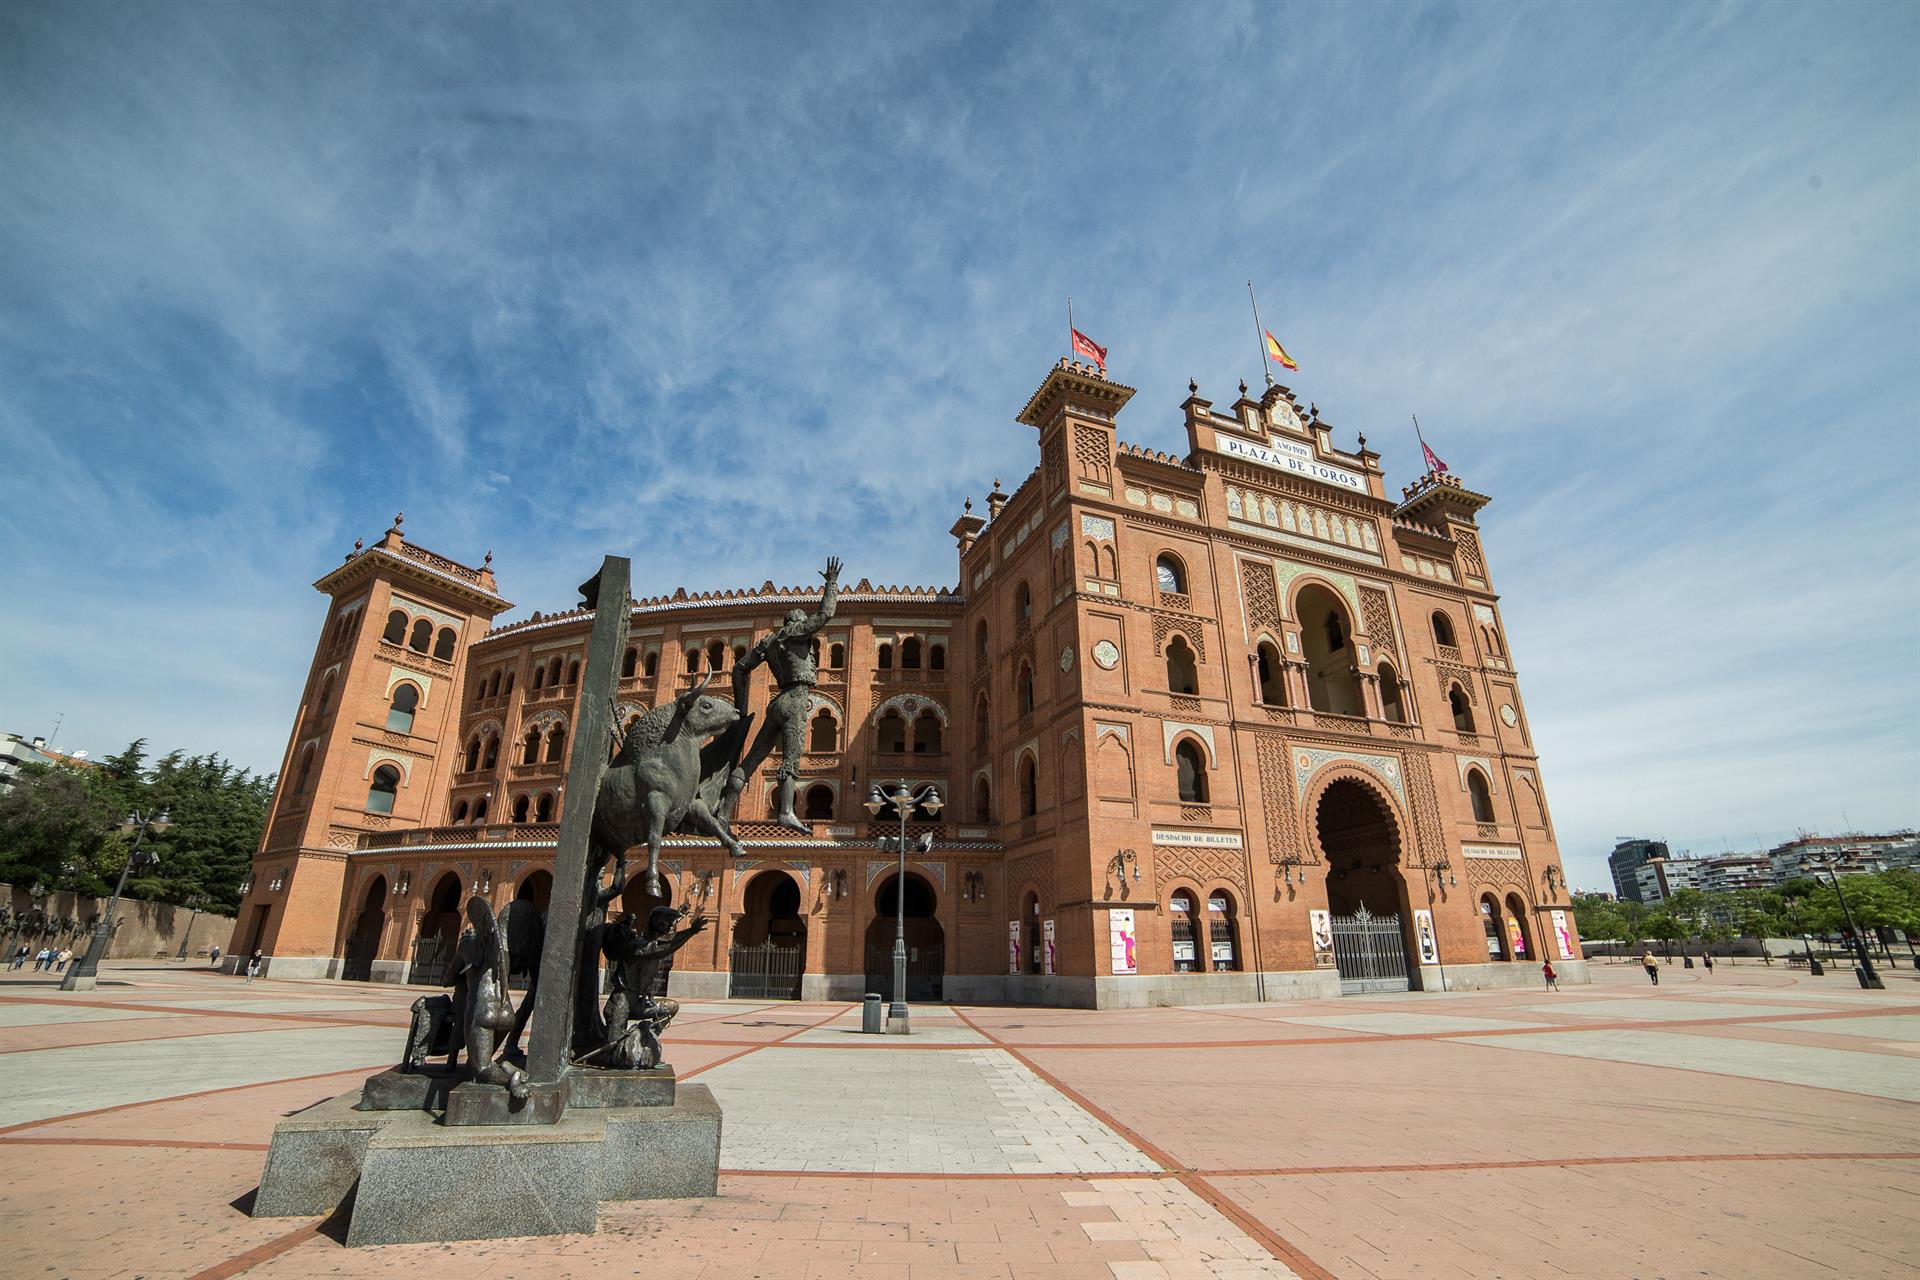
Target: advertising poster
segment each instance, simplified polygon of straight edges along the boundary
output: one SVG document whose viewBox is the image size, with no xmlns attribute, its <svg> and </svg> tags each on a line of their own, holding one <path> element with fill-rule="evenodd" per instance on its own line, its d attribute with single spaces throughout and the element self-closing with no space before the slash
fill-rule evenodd
<svg viewBox="0 0 1920 1280">
<path fill-rule="evenodd" d="M 1018 920 L 1009 922 L 1008 947 L 1008 974 L 1017 974 L 1021 972 L 1020 926 Z"/>
<path fill-rule="evenodd" d="M 1310 910 L 1310 931 L 1316 967 L 1332 966 L 1335 962 L 1333 951 L 1333 931 L 1330 911 L 1322 909 Z"/>
<path fill-rule="evenodd" d="M 1132 975 L 1138 973 L 1137 962 L 1134 911 L 1130 908 L 1109 911 L 1110 967 L 1112 973 L 1118 975 Z"/>
<path fill-rule="evenodd" d="M 1049 918 L 1043 923 L 1044 973 L 1049 976 L 1055 974 L 1055 922 Z"/>
<path fill-rule="evenodd" d="M 1424 908 L 1414 911 L 1414 916 L 1421 961 L 1424 965 L 1438 963 L 1437 941 L 1435 937 L 1432 912 Z"/>
<path fill-rule="evenodd" d="M 1507 917 L 1506 926 L 1513 955 L 1521 960 L 1527 957 L 1525 941 L 1518 919 L 1511 917 Z"/>
<path fill-rule="evenodd" d="M 1550 915 L 1555 934 L 1560 959 L 1569 960 L 1573 958 L 1573 947 L 1566 912 L 1562 910 L 1553 910 Z"/>
</svg>

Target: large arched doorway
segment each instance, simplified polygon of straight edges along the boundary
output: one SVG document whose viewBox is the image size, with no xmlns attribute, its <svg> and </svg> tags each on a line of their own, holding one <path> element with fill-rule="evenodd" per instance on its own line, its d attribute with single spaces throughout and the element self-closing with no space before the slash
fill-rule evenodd
<svg viewBox="0 0 1920 1280">
<path fill-rule="evenodd" d="M 799 999 L 806 947 L 807 926 L 798 885 L 792 876 L 782 871 L 766 871 L 756 874 L 746 885 L 730 951 L 729 995 L 736 997 L 770 999 Z"/>
<path fill-rule="evenodd" d="M 1314 808 L 1315 830 L 1327 864 L 1328 907 L 1332 917 L 1335 956 L 1343 993 L 1407 990 L 1410 985 L 1408 929 L 1412 917 L 1400 865 L 1401 855 L 1398 825 L 1388 804 L 1372 787 L 1354 778 L 1339 778 L 1328 785 Z"/>
<path fill-rule="evenodd" d="M 439 879 L 429 897 L 427 910 L 420 921 L 408 977 L 409 984 L 436 986 L 444 985 L 452 960 L 461 925 L 461 880 L 457 873 L 449 871 Z"/>
<path fill-rule="evenodd" d="M 388 893 L 388 883 L 384 875 L 376 875 L 368 887 L 348 937 L 340 976 L 344 980 L 371 981 L 373 961 L 377 956 L 385 924 L 385 899 Z"/>
<path fill-rule="evenodd" d="M 944 930 L 936 915 L 937 901 L 934 889 L 919 873 L 907 872 L 904 897 L 904 938 L 907 950 L 906 999 L 910 1002 L 943 1000 Z M 898 873 L 889 873 L 874 891 L 875 914 L 867 930 L 865 950 L 866 990 L 893 996 L 893 954 L 901 892 Z"/>
</svg>

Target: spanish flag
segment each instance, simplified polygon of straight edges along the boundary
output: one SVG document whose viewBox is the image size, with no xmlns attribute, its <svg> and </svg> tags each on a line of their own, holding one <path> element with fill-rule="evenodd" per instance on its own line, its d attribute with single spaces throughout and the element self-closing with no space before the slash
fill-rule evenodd
<svg viewBox="0 0 1920 1280">
<path fill-rule="evenodd" d="M 1263 329 L 1267 352 L 1270 358 L 1279 363 L 1285 368 L 1292 371 L 1298 371 L 1298 366 L 1271 332 Z"/>
</svg>

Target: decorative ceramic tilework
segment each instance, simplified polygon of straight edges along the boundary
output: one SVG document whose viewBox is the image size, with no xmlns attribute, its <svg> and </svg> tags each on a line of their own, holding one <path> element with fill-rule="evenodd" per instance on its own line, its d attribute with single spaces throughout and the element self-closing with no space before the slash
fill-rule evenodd
<svg viewBox="0 0 1920 1280">
<path fill-rule="evenodd" d="M 1329 763 L 1344 761 L 1360 764 L 1383 777 L 1404 805 L 1406 799 L 1399 759 L 1393 756 L 1370 754 L 1302 747 L 1296 745 L 1292 750 L 1297 799 L 1304 799 L 1308 782 L 1312 776 Z"/>
<path fill-rule="evenodd" d="M 1115 536 L 1115 525 L 1113 519 L 1082 513 L 1081 520 L 1081 536 L 1104 540 L 1113 540 Z"/>
</svg>

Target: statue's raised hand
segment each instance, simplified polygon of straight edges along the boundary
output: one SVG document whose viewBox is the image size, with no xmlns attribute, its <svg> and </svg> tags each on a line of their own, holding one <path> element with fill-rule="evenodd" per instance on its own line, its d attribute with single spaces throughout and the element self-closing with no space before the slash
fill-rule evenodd
<svg viewBox="0 0 1920 1280">
<path fill-rule="evenodd" d="M 826 567 L 822 574 L 823 579 L 830 583 L 836 582 L 842 567 L 842 561 L 837 557 L 829 557 L 826 563 Z"/>
</svg>

